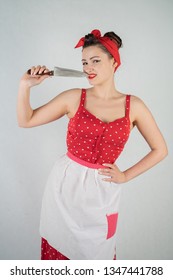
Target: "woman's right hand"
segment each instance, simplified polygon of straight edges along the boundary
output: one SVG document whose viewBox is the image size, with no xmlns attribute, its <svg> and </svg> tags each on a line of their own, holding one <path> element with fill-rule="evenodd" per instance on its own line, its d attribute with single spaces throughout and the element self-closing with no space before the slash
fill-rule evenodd
<svg viewBox="0 0 173 280">
<path fill-rule="evenodd" d="M 31 74 L 28 74 L 27 72 L 23 75 L 21 79 L 21 83 L 26 85 L 26 86 L 30 88 L 39 84 L 45 80 L 45 79 L 50 77 L 50 75 L 46 75 L 46 74 L 42 76 L 38 75 L 39 74 L 43 73 L 43 72 L 45 73 L 50 71 L 46 66 L 42 66 L 38 65 L 39 66 L 33 66 L 31 69 Z"/>
</svg>

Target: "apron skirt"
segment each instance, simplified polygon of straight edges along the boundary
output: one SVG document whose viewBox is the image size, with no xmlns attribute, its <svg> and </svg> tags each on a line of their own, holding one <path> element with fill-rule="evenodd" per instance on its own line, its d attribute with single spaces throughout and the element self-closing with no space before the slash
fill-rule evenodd
<svg viewBox="0 0 173 280">
<path fill-rule="evenodd" d="M 69 152 L 57 159 L 49 176 L 43 197 L 40 224 L 40 236 L 47 240 L 50 245 L 67 257 L 72 260 L 113 260 L 115 253 L 115 235 L 117 224 L 121 189 L 121 185 L 110 182 L 102 181 L 103 175 L 98 174 L 98 168 L 104 168 L 103 166 L 86 162 L 75 157 Z"/>
</svg>

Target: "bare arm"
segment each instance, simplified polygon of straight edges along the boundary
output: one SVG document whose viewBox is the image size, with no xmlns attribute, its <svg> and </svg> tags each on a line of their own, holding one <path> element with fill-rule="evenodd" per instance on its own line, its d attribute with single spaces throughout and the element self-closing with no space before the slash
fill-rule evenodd
<svg viewBox="0 0 173 280">
<path fill-rule="evenodd" d="M 112 181 L 117 183 L 121 183 L 126 182 L 145 172 L 166 157 L 167 153 L 168 153 L 166 144 L 164 139 L 151 113 L 145 105 L 139 98 L 132 96 L 131 105 L 131 121 L 137 128 L 144 138 L 148 144 L 151 150 L 147 155 L 134 165 L 128 169 L 123 172 L 120 171 L 116 165 L 106 164 L 104 165 L 110 168 L 105 168 L 104 170 L 100 170 L 100 174 L 105 175 L 111 176 L 111 179 L 103 179 L 106 181 Z"/>
<path fill-rule="evenodd" d="M 34 110 L 32 108 L 30 104 L 30 89 L 34 86 L 39 84 L 45 79 L 50 76 L 41 76 L 35 75 L 31 76 L 25 73 L 20 82 L 19 89 L 17 107 L 17 114 L 18 122 L 19 126 L 27 128 L 42 125 L 53 121 L 60 118 L 66 114 L 70 111 L 70 104 L 74 102 L 74 98 L 72 98 L 72 93 L 80 90 L 69 90 L 62 93 L 57 96 L 46 104 Z M 32 71 L 35 73 L 46 71 L 48 71 L 45 66 L 42 67 L 38 66 L 35 69 L 33 66 Z"/>
<path fill-rule="evenodd" d="M 131 108 L 134 121 L 133 122 L 136 126 L 148 144 L 151 150 L 149 153 L 136 164 L 124 172 L 126 180 L 127 181 L 128 181 L 141 174 L 149 169 L 165 158 L 167 154 L 168 153 L 166 144 L 164 139 L 151 113 L 145 105 L 141 100 L 135 97 L 134 96 L 134 100 L 132 103 L 132 108 Z"/>
</svg>

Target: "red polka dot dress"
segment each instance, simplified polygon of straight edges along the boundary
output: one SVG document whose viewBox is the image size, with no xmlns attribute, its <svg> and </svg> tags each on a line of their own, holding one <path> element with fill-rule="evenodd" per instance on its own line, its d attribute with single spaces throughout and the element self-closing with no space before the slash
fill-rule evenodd
<svg viewBox="0 0 173 280">
<path fill-rule="evenodd" d="M 67 153 L 58 158 L 49 176 L 43 198 L 40 225 L 40 233 L 42 237 L 42 259 L 70 259 L 75 260 L 105 259 L 110 260 L 115 259 L 115 245 L 116 231 L 121 191 L 121 185 L 110 182 L 103 181 L 101 175 L 98 174 L 98 168 L 104 168 L 103 163 L 114 163 L 122 151 L 129 137 L 130 131 L 130 121 L 129 117 L 130 103 L 130 95 L 126 95 L 125 102 L 125 113 L 123 117 L 108 123 L 102 121 L 85 109 L 86 89 L 82 90 L 80 105 L 74 117 L 70 119 L 68 126 L 67 137 Z"/>
<path fill-rule="evenodd" d="M 130 101 L 130 97 L 128 94 L 126 97 L 126 103 L 125 116 L 109 123 L 105 123 L 86 110 L 85 107 L 86 90 L 84 88 L 82 91 L 81 102 L 78 110 L 73 118 L 69 122 L 67 136 L 67 143 L 68 151 L 78 158 L 90 163 L 98 164 L 109 163 L 114 163 L 119 156 L 122 151 L 127 140 L 129 136 L 130 130 L 129 111 Z"/>
</svg>

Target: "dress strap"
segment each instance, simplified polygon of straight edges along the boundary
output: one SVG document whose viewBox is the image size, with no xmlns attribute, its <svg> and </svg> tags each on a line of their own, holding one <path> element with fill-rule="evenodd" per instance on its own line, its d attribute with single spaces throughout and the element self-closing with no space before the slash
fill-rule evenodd
<svg viewBox="0 0 173 280">
<path fill-rule="evenodd" d="M 78 107 L 84 107 L 84 105 L 86 97 L 86 89 L 82 89 L 81 95 L 80 106 Z"/>
<path fill-rule="evenodd" d="M 129 117 L 130 109 L 130 98 L 131 96 L 130 95 L 126 95 L 126 116 Z"/>
</svg>

